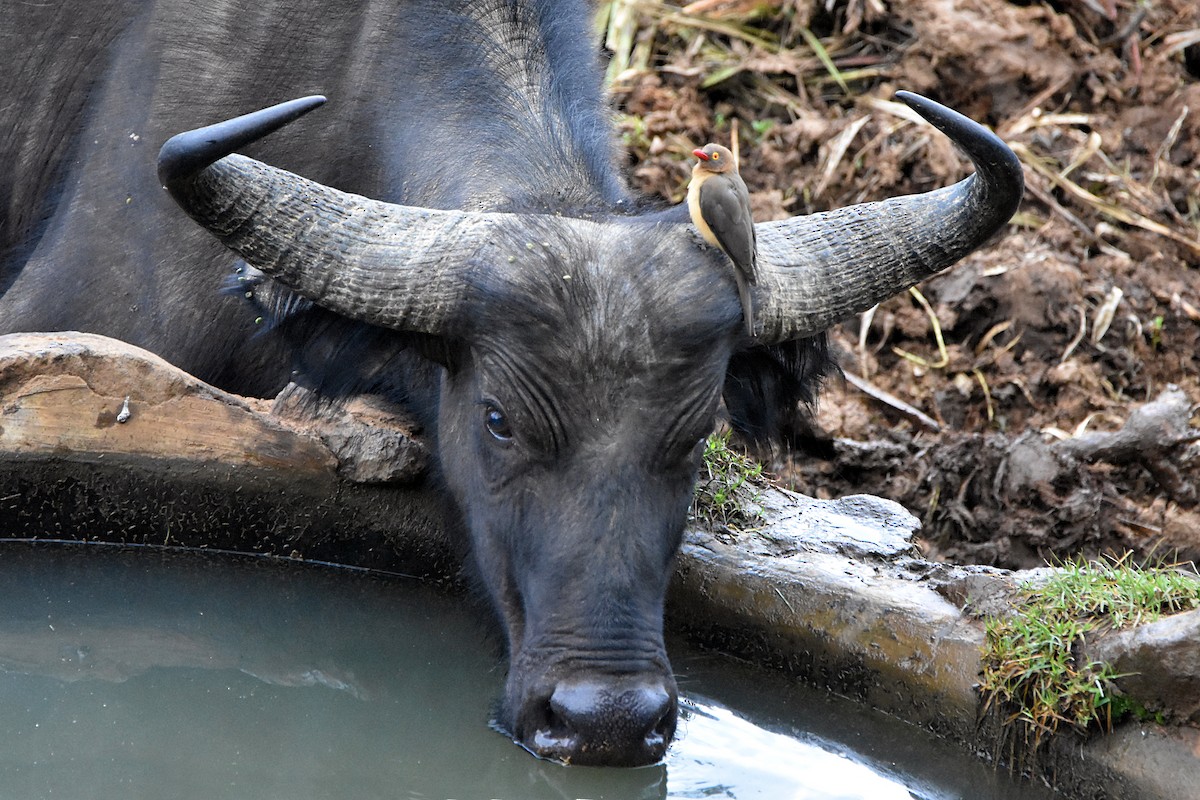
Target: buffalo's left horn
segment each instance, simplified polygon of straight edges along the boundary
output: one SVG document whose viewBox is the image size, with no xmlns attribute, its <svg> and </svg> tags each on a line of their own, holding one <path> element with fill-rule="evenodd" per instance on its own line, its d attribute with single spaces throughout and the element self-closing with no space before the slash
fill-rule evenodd
<svg viewBox="0 0 1200 800">
<path fill-rule="evenodd" d="M 810 336 L 867 309 L 947 267 L 983 243 L 1013 216 L 1023 194 L 1022 168 L 1013 151 L 989 130 L 952 110 L 912 93 L 900 92 L 896 95 L 950 138 L 971 158 L 977 172 L 953 186 L 930 192 L 842 208 L 828 212 L 757 224 L 759 318 L 763 325 L 759 340 L 770 344 Z"/>
<path fill-rule="evenodd" d="M 467 285 L 462 276 L 474 254 L 496 225 L 489 214 L 431 210 L 389 204 L 339 191 L 231 152 L 266 135 L 326 102 L 318 95 L 292 101 L 173 137 L 159 150 L 159 177 L 176 201 L 193 218 L 251 264 L 320 305 L 345 316 L 396 329 L 436 334 L 444 333 L 461 306 Z"/>
</svg>

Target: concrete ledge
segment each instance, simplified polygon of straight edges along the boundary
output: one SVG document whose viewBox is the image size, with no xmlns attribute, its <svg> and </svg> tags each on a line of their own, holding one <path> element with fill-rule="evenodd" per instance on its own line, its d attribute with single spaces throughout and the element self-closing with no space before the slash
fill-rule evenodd
<svg viewBox="0 0 1200 800">
<path fill-rule="evenodd" d="M 144 351 L 100 337 L 78 334 L 0 336 L 0 536 L 214 548 L 335 562 L 455 580 L 458 561 L 445 531 L 440 493 L 423 478 L 424 449 L 391 414 L 367 406 L 328 421 L 272 413 L 265 402 L 236 397 L 208 386 Z M 763 529 L 737 535 L 691 529 L 686 537 L 669 597 L 668 623 L 701 639 L 855 698 L 940 733 L 987 757 L 997 750 L 995 730 L 978 722 L 981 628 L 976 611 L 1002 612 L 1022 575 L 994 569 L 933 564 L 918 557 L 910 542 L 918 521 L 894 503 L 866 496 L 823 502 L 779 490 L 765 490 Z M 1132 800 L 1191 800 L 1200 781 L 1200 730 L 1127 723 L 1111 735 L 1080 743 L 1064 735 L 1039 769 L 1069 797 Z M 1196 664 L 1195 615 L 1165 624 L 1178 633 L 1165 669 L 1177 671 Z M 1139 629 L 1112 642 L 1113 653 L 1145 660 L 1147 631 Z M 1191 686 L 1194 672 L 1172 678 Z"/>
<path fill-rule="evenodd" d="M 1003 756 L 999 731 L 994 721 L 980 720 L 979 683 L 984 628 L 978 614 L 1004 613 L 1019 584 L 1046 570 L 1017 573 L 985 567 L 935 564 L 914 556 L 910 540 L 920 523 L 899 505 L 873 497 L 850 497 L 824 502 L 778 490 L 768 490 L 762 499 L 767 516 L 762 530 L 732 536 L 689 530 L 670 594 L 669 623 L 694 637 L 863 702 L 934 731 L 991 760 Z M 1071 733 L 1061 734 L 1035 768 L 1066 797 L 1113 800 L 1191 800 L 1200 784 L 1200 729 L 1126 722 L 1111 734 L 1083 741 Z M 1185 634 L 1168 637 L 1166 648 L 1146 643 L 1148 625 L 1115 637 L 1116 653 L 1135 652 L 1179 685 L 1194 686 L 1197 677 L 1187 666 L 1195 662 L 1200 640 Z M 1172 632 L 1190 631 L 1197 611 L 1153 623 Z"/>
<path fill-rule="evenodd" d="M 973 739 L 978 695 L 975 689 L 983 630 L 937 592 L 930 565 L 914 556 L 909 537 L 919 528 L 917 521 L 898 505 L 873 497 L 851 497 L 823 502 L 780 490 L 769 490 L 763 498 L 768 514 L 763 530 L 728 539 L 701 530 L 688 533 L 671 594 L 671 622 L 718 643 L 790 671 L 844 694 L 964 741 Z"/>
<path fill-rule="evenodd" d="M 102 337 L 85 334 L 56 335 L 33 334 L 0 336 L 0 446 L 10 457 L 44 457 L 70 453 L 71 460 L 115 458 L 131 462 L 167 458 L 187 464 L 294 470 L 302 480 L 330 476 L 338 464 L 329 451 L 307 438 L 296 436 L 252 402 L 221 391 L 199 381 L 152 354 Z"/>
</svg>

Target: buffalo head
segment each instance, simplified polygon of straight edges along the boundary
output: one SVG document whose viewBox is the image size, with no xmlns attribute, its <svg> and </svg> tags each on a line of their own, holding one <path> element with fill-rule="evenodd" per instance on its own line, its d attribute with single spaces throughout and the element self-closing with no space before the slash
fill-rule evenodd
<svg viewBox="0 0 1200 800">
<path fill-rule="evenodd" d="M 636 765 L 659 760 L 675 731 L 676 690 L 662 638 L 663 603 L 705 437 L 712 429 L 729 360 L 737 350 L 809 337 L 931 275 L 979 245 L 1010 218 L 1022 193 L 1021 168 L 1008 148 L 984 128 L 933 102 L 905 93 L 902 98 L 967 151 L 977 172 L 954 187 L 756 226 L 760 280 L 753 291 L 759 326 L 756 340 L 745 336 L 735 284 L 722 255 L 704 245 L 683 214 L 484 213 L 398 206 L 350 195 L 232 153 L 323 102 L 322 98 L 302 99 L 172 138 L 160 153 L 160 177 L 187 213 L 250 263 L 328 310 L 366 323 L 424 335 L 442 368 L 436 447 L 442 473 L 468 534 L 473 559 L 506 630 L 511 664 L 500 722 L 523 746 L 540 755 L 577 763 Z"/>
</svg>

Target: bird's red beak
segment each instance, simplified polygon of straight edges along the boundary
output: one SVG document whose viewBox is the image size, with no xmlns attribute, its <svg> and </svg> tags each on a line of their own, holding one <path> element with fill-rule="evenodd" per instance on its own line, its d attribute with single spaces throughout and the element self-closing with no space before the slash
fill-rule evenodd
<svg viewBox="0 0 1200 800">
<path fill-rule="evenodd" d="M 701 161 L 706 161 L 710 160 L 708 155 L 701 149 L 697 148 L 692 151 L 694 156 L 698 157 Z"/>
</svg>

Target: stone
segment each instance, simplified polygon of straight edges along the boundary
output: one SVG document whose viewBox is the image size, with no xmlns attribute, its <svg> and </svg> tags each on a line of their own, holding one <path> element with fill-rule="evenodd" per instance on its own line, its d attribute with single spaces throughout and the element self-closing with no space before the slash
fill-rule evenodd
<svg viewBox="0 0 1200 800">
<path fill-rule="evenodd" d="M 1200 610 L 1193 610 L 1108 634 L 1090 646 L 1088 656 L 1109 663 L 1121 677 L 1117 679 L 1117 685 L 1125 693 L 1152 711 L 1161 711 L 1171 719 L 1200 725 Z"/>
<path fill-rule="evenodd" d="M 313 400 L 310 391 L 295 384 L 288 384 L 275 399 L 271 412 L 296 430 L 317 437 L 336 456 L 338 476 L 357 483 L 381 483 L 400 484 L 417 480 L 428 468 L 430 461 L 429 449 L 414 435 L 415 423 L 404 411 L 375 396 L 351 398 L 335 407 Z"/>
<path fill-rule="evenodd" d="M 774 555 L 783 556 L 799 551 L 836 553 L 866 559 L 888 559 L 901 555 L 911 555 L 917 552 L 912 540 L 920 526 L 919 520 L 897 503 L 873 496 L 857 495 L 831 500 L 819 500 L 774 487 L 764 487 L 762 501 L 766 524 L 762 530 L 762 537 L 779 546 Z"/>
</svg>

